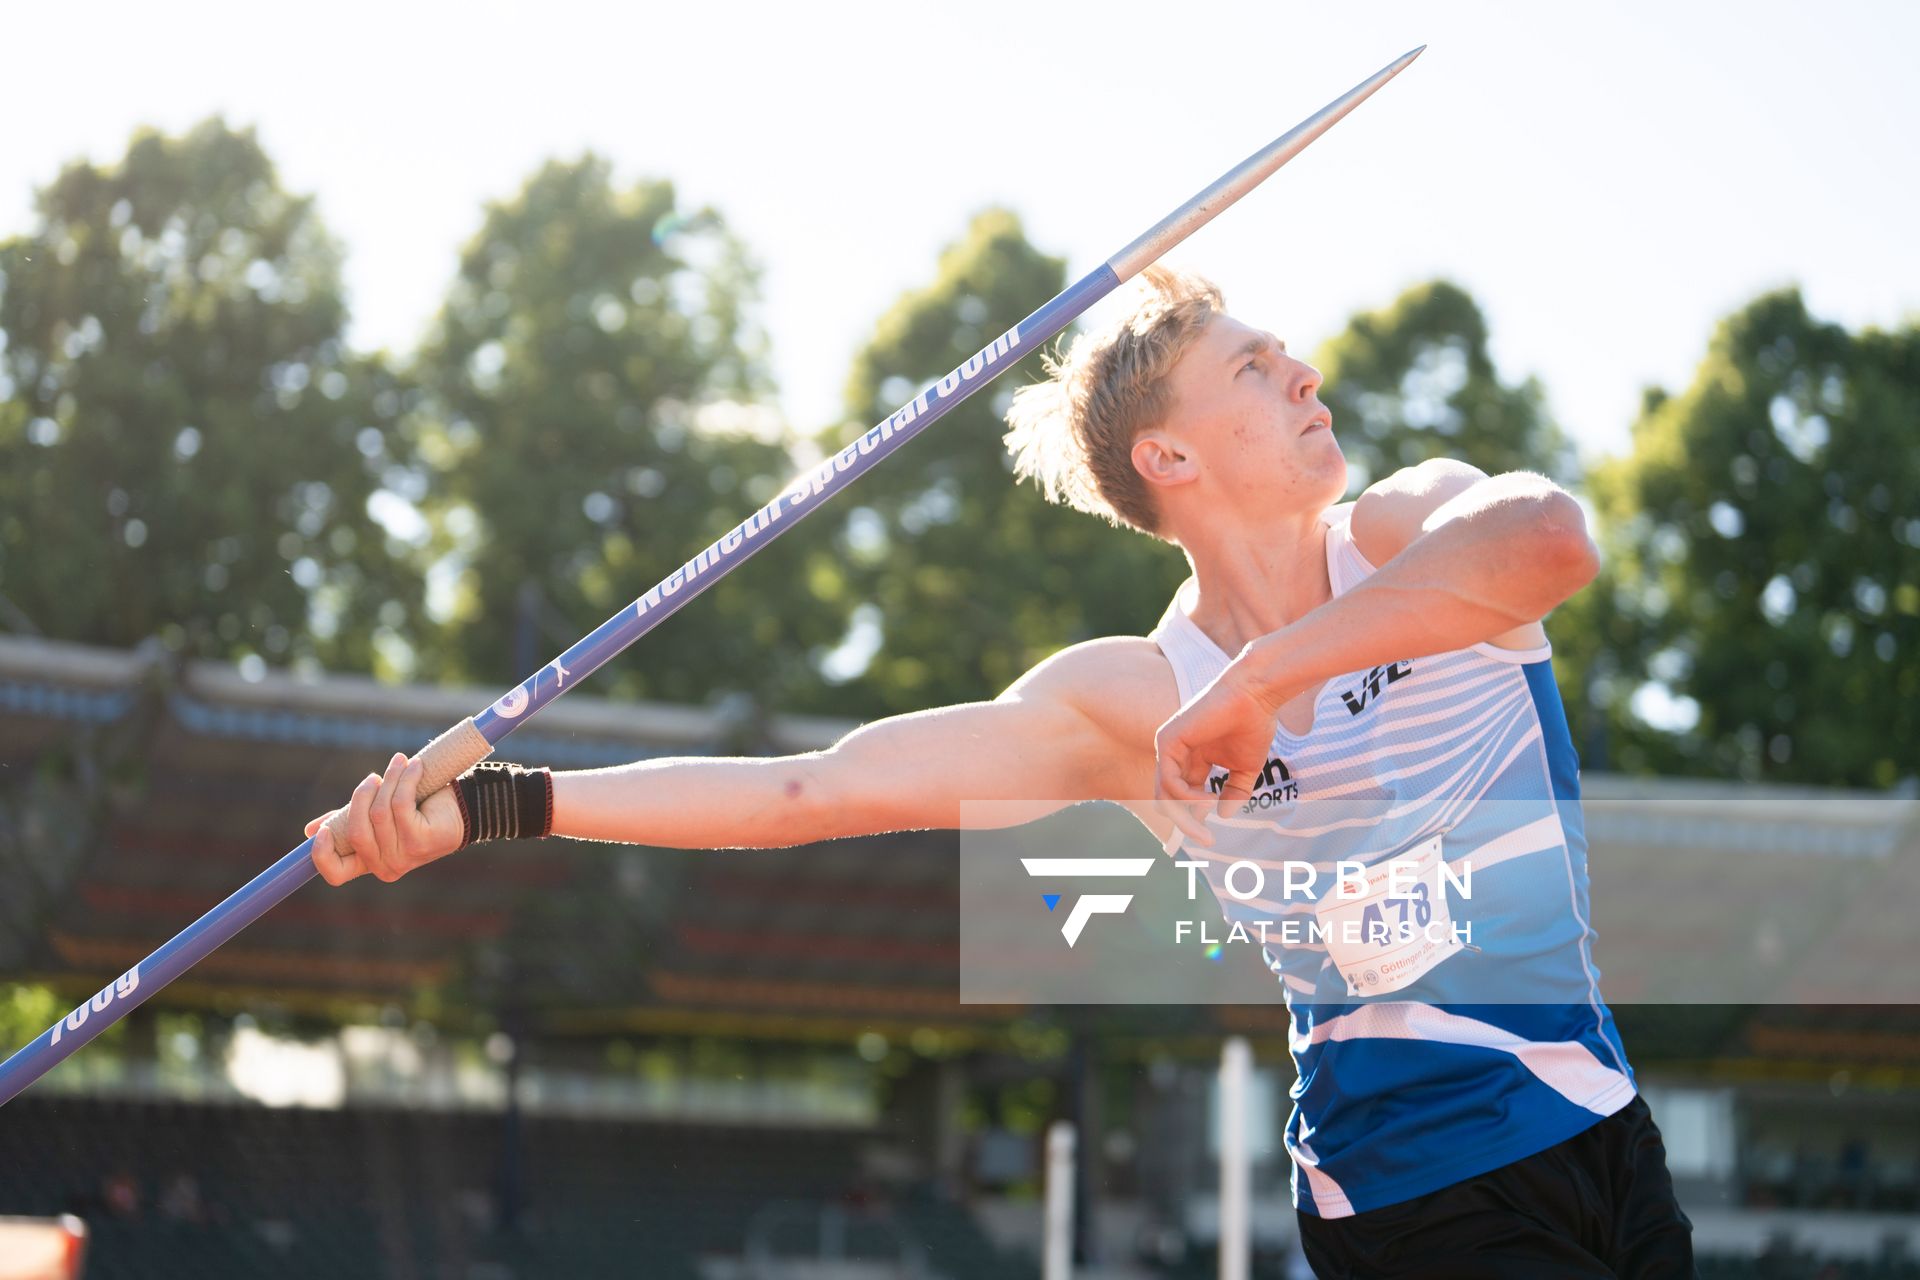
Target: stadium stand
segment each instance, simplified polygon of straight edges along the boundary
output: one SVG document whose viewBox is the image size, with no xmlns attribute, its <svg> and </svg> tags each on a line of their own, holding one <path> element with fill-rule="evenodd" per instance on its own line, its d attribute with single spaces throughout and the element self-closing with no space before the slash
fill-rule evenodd
<svg viewBox="0 0 1920 1280">
<path fill-rule="evenodd" d="M 1032 1135 L 1077 1097 L 1066 1043 L 1080 1035 L 1106 1046 L 1089 1086 L 1136 1154 L 1090 1174 L 1088 1194 L 1131 1205 L 1156 1243 L 1102 1242 L 1106 1259 L 1154 1276 L 1210 1275 L 1211 1243 L 1186 1212 L 1208 1190 L 1205 1081 L 1223 1033 L 1247 1034 L 1284 1097 L 1285 1010 L 1254 1006 L 1109 1010 L 1081 1027 L 1049 1011 L 957 1003 L 957 841 L 923 833 L 789 851 L 688 854 L 554 843 L 486 847 L 393 885 L 303 891 L 127 1020 L 121 1041 L 98 1043 L 0 1112 L 0 1215 L 79 1214 L 92 1228 L 88 1277 L 457 1277 L 461 1280 L 603 1275 L 752 1279 L 784 1258 L 821 1258 L 949 1280 L 1035 1275 L 1032 1253 L 986 1204 L 1032 1205 Z M 3 636 L 0 643 L 0 975 L 80 1001 L 286 849 L 299 821 L 336 801 L 374 758 L 408 748 L 492 698 L 492 691 L 390 687 L 351 677 L 242 679 L 229 668 Z M 1660 1088 L 1684 1200 L 1701 1224 L 1702 1276 L 1920 1280 L 1920 1018 L 1912 1009 L 1819 1001 L 1769 1007 L 1627 1001 L 1619 1014 L 1646 1086 Z M 1870 900 L 1869 870 L 1920 844 L 1900 811 L 1853 797 L 1740 793 L 1746 817 L 1726 822 L 1729 793 L 1710 787 L 1594 778 L 1596 879 L 1630 873 L 1654 888 L 1603 923 L 1600 954 L 1609 979 L 1657 995 L 1673 973 L 1653 959 L 1677 943 L 1651 915 L 1661 876 L 1706 874 L 1717 860 L 1809 848 L 1824 860 L 1815 875 L 1782 861 L 1768 882 L 1783 901 L 1828 885 Z M 833 740 L 844 724 L 609 701 L 572 696 L 507 743 L 506 757 L 575 767 L 673 754 L 807 749 Z M 338 1095 L 326 1106 L 264 1106 L 200 1075 L 186 1088 L 160 1068 L 159 1017 L 191 1017 L 227 1036 L 254 1012 L 291 1039 L 339 1046 Z M 831 1089 L 789 1090 L 767 1070 L 751 1089 L 646 1093 L 634 1058 L 671 1041 L 762 1062 L 790 1053 L 837 1054 L 859 1070 Z M 422 1077 L 404 1089 L 346 1052 L 352 1030 L 399 1036 L 431 1020 L 443 1041 Z M 525 1051 L 516 1123 L 505 1119 L 501 1061 L 480 1064 L 479 1094 L 444 1043 L 474 1045 L 508 1028 Z M 994 1097 L 1043 1084 L 1020 1124 L 996 1112 Z M 1169 1060 L 1199 1084 L 1165 1089 L 1144 1080 Z M 1256 1275 L 1286 1273 L 1277 1245 L 1256 1256 Z M 912 1156 L 876 1176 L 876 1150 L 891 1146 Z M 1911 946 L 1892 929 L 1874 943 L 1898 960 Z M 1262 1171 L 1267 1196 L 1285 1179 L 1277 1155 Z"/>
</svg>

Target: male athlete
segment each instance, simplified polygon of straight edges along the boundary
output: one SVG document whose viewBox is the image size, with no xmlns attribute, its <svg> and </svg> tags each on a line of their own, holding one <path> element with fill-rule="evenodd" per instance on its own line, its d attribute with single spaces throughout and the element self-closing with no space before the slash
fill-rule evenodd
<svg viewBox="0 0 1920 1280">
<path fill-rule="evenodd" d="M 1273 337 L 1228 315 L 1211 284 L 1159 269 L 1146 272 L 1133 309 L 1110 328 L 1083 336 L 1011 405 L 1008 446 L 1048 496 L 1179 545 L 1193 570 L 1153 634 L 1075 644 L 1039 664 L 996 699 L 877 721 L 818 753 L 774 759 L 675 759 L 570 773 L 485 764 L 417 805 L 418 767 L 401 755 L 354 790 L 344 857 L 315 819 L 313 861 L 331 885 L 370 873 L 387 882 L 477 839 L 546 835 L 681 848 L 786 846 L 892 830 L 959 827 L 964 800 L 1045 798 L 1031 814 L 1090 799 L 1127 803 L 1181 859 L 1202 863 L 1222 904 L 1268 912 L 1319 913 L 1330 900 L 1235 902 L 1214 878 L 1231 860 L 1408 867 L 1413 887 L 1370 885 L 1368 906 L 1471 924 L 1471 939 L 1402 948 L 1313 942 L 1269 948 L 1292 1014 L 1298 1083 L 1287 1133 L 1304 1249 L 1321 1277 L 1691 1277 L 1690 1226 L 1674 1200 L 1660 1136 L 1636 1090 L 1592 963 L 1576 761 L 1550 671 L 1541 618 L 1591 580 L 1598 561 L 1577 502 L 1545 479 L 1436 460 L 1392 474 L 1346 505 L 1347 468 L 1313 370 Z"/>
</svg>

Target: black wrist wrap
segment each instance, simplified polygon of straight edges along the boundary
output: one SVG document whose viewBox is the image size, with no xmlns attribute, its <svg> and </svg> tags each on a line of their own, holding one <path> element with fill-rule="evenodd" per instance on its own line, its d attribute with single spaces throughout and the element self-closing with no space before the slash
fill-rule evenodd
<svg viewBox="0 0 1920 1280">
<path fill-rule="evenodd" d="M 499 839 L 541 838 L 551 834 L 553 815 L 552 780 L 550 770 L 497 762 L 482 762 L 456 779 L 453 785 L 463 820 L 463 845 Z"/>
</svg>

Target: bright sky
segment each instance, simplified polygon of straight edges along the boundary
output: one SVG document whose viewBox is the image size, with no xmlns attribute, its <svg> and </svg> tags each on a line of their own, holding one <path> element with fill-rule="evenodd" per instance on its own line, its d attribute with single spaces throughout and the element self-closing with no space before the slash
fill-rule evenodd
<svg viewBox="0 0 1920 1280">
<path fill-rule="evenodd" d="M 1412 46 L 1430 44 L 1420 61 L 1172 259 L 1220 280 L 1235 310 L 1308 352 L 1358 309 L 1384 305 L 1404 286 L 1442 273 L 1465 285 L 1488 310 L 1503 371 L 1542 377 L 1555 410 L 1591 454 L 1621 448 L 1643 384 L 1684 384 L 1717 318 L 1763 289 L 1798 281 L 1820 317 L 1886 326 L 1920 314 L 1919 95 L 1908 64 L 1920 40 L 1920 6 L 1906 3 L 1530 5 L 1136 3 L 959 5 L 897 0 L 871 4 L 334 3 L 299 7 L 172 0 L 166 5 L 42 5 L 11 19 L 9 72 L 0 85 L 0 236 L 29 225 L 31 192 L 74 156 L 115 161 L 136 124 L 179 130 L 214 111 L 256 128 L 291 188 L 317 193 L 324 219 L 346 243 L 356 342 L 406 351 L 428 323 L 484 201 L 511 193 L 542 158 L 595 148 L 625 176 L 671 176 L 688 200 L 720 206 L 765 265 L 765 307 L 785 414 L 801 427 L 834 421 L 849 357 L 896 294 L 931 278 L 938 251 L 983 204 L 1012 205 L 1037 243 L 1082 275 L 1243 156 Z"/>
</svg>

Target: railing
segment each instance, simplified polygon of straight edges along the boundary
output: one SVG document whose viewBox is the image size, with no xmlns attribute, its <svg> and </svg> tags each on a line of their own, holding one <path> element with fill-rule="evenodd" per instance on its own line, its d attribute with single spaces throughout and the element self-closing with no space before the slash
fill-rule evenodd
<svg viewBox="0 0 1920 1280">
<path fill-rule="evenodd" d="M 782 1200 L 766 1203 L 753 1216 L 746 1231 L 744 1280 L 804 1280 L 817 1276 L 849 1277 L 859 1275 L 896 1280 L 936 1280 L 926 1251 L 912 1231 L 888 1210 L 849 1211 L 845 1206 Z M 775 1241 L 782 1228 L 797 1223 L 811 1244 L 811 1254 L 779 1249 Z M 853 1233 L 861 1229 L 880 1238 L 855 1243 Z M 858 1244 L 878 1244 L 888 1247 L 878 1252 Z"/>
<path fill-rule="evenodd" d="M 878 1104 L 870 1088 L 857 1081 L 734 1080 L 694 1077 L 662 1080 L 580 1071 L 522 1068 L 520 1106 L 527 1114 L 597 1119 L 631 1119 L 831 1129 L 865 1129 L 878 1122 Z M 106 1055 L 79 1055 L 51 1071 L 36 1087 L 36 1093 L 140 1101 L 232 1104 L 259 1103 L 337 1109 L 384 1105 L 424 1111 L 498 1110 L 506 1101 L 503 1075 L 463 1064 L 451 1071 L 426 1071 L 416 1074 L 352 1068 L 334 1096 L 265 1098 L 239 1084 L 219 1064 L 129 1062 Z"/>
</svg>

